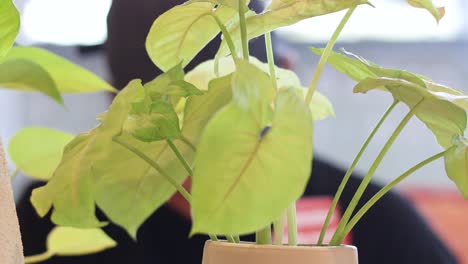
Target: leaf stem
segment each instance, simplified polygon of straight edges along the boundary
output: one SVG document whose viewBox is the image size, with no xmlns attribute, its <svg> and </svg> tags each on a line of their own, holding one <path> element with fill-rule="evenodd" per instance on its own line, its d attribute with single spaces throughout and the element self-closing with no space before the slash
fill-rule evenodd
<svg viewBox="0 0 468 264">
<path fill-rule="evenodd" d="M 274 240 L 274 244 L 277 245 L 282 245 L 283 241 L 284 224 L 284 220 L 285 216 L 284 215 L 280 215 L 282 216 L 273 222 L 274 233 L 275 235 Z"/>
<path fill-rule="evenodd" d="M 49 259 L 54 255 L 48 252 L 45 252 L 40 254 L 30 256 L 26 256 L 25 259 L 24 258 L 26 264 L 30 264 L 43 262 Z"/>
<path fill-rule="evenodd" d="M 295 201 L 287 210 L 287 214 L 288 232 L 288 243 L 290 246 L 294 246 L 298 244 L 297 237 L 297 230 L 296 211 L 296 206 Z"/>
<path fill-rule="evenodd" d="M 271 38 L 271 34 L 272 33 L 268 32 L 266 33 L 265 34 L 265 43 L 267 55 L 268 64 L 269 66 L 270 78 L 272 82 L 274 89 L 277 90 L 278 88 L 276 75 L 275 68 L 275 63 L 274 59 L 272 42 Z"/>
<path fill-rule="evenodd" d="M 430 157 L 414 166 L 388 184 L 384 187 L 371 198 L 354 216 L 349 222 L 346 226 L 344 233 L 345 237 L 363 216 L 367 211 L 387 193 L 395 186 L 410 175 L 422 167 L 444 156 L 451 148 L 448 149 Z"/>
<path fill-rule="evenodd" d="M 193 171 L 192 169 L 186 160 L 180 152 L 177 147 L 173 142 L 171 139 L 167 139 L 166 141 L 171 149 L 177 157 L 186 170 L 189 175 L 191 176 L 193 175 Z"/>
<path fill-rule="evenodd" d="M 211 11 L 211 15 L 215 20 L 222 33 L 223 37 L 224 37 L 229 48 L 235 63 L 238 59 L 237 52 L 233 41 L 231 36 L 229 32 L 216 13 L 212 12 Z"/>
<path fill-rule="evenodd" d="M 189 141 L 191 140 L 189 140 L 184 136 L 182 135 L 180 139 L 183 142 L 188 146 L 195 152 L 196 152 L 196 148 L 195 145 L 191 144 L 193 143 Z"/>
<path fill-rule="evenodd" d="M 306 104 L 309 105 L 311 101 L 313 95 L 315 91 L 321 75 L 323 71 L 325 65 L 331 53 L 336 42 L 344 27 L 355 10 L 357 5 L 349 8 L 347 12 L 336 29 L 328 43 L 322 55 L 316 68 L 310 85 L 306 97 Z"/>
<path fill-rule="evenodd" d="M 245 11 L 246 5 L 245 0 L 238 0 L 239 8 L 238 6 L 239 14 L 239 19 L 241 36 L 243 57 L 245 61 L 249 61 L 249 52 L 247 34 L 247 28 L 245 15 Z"/>
<path fill-rule="evenodd" d="M 366 149 L 378 130 L 379 130 L 381 126 L 398 103 L 400 102 L 396 99 L 386 111 L 365 141 L 352 163 L 350 167 L 347 171 L 340 184 L 338 188 L 328 212 L 318 240 L 317 245 L 320 246 L 323 244 L 324 237 L 331 220 L 331 218 L 335 210 L 344 189 L 353 171 L 360 159 Z"/>
<path fill-rule="evenodd" d="M 337 245 L 341 243 L 344 238 L 344 229 L 364 192 L 378 167 L 392 145 L 398 136 L 406 125 L 411 119 L 414 115 L 418 108 L 425 99 L 423 98 L 412 108 L 402 120 L 390 137 L 374 161 L 369 170 L 363 179 L 351 201 L 348 206 L 342 218 L 339 223 L 338 227 L 333 236 L 330 242 L 330 245 Z"/>
<path fill-rule="evenodd" d="M 239 235 L 233 235 L 233 238 L 236 243 L 240 243 L 240 239 Z"/>
<path fill-rule="evenodd" d="M 256 243 L 260 245 L 267 245 L 272 243 L 271 230 L 271 225 L 269 225 L 264 228 L 256 232 Z"/>
<path fill-rule="evenodd" d="M 236 243 L 234 237 L 231 235 L 226 235 L 226 240 L 227 238 L 228 242 L 232 243 Z"/>
</svg>

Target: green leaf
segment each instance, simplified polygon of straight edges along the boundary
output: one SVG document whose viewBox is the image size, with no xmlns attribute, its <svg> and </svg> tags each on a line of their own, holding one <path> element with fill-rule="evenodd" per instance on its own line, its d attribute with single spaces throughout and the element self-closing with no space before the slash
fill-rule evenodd
<svg viewBox="0 0 468 264">
<path fill-rule="evenodd" d="M 274 30 L 278 28 L 291 25 L 308 18 L 319 16 L 339 11 L 361 4 L 366 4 L 368 0 L 323 0 L 319 1 L 303 0 L 289 0 L 285 1 L 273 1 L 271 6 L 263 13 L 258 15 L 248 17 L 246 20 L 247 28 L 247 39 L 252 39 Z M 229 28 L 233 41 L 237 47 L 241 46 L 240 28 L 240 24 L 237 23 Z M 223 41 L 219 51 L 218 52 L 218 56 L 225 56 L 229 54 L 229 50 L 225 41 Z"/>
<path fill-rule="evenodd" d="M 113 87 L 99 77 L 87 70 L 63 58 L 43 49 L 32 47 L 13 47 L 5 57 L 0 59 L 0 65 L 2 73 L 8 66 L 6 65 L 20 61 L 24 64 L 29 65 L 36 65 L 37 68 L 42 68 L 41 74 L 44 75 L 45 71 L 51 79 L 55 82 L 57 88 L 53 88 L 63 93 L 84 93 L 102 91 L 116 91 Z M 11 69 L 9 74 L 13 74 L 35 72 L 34 69 L 20 69 Z M 18 76 L 15 82 L 20 85 L 24 83 L 27 78 L 26 76 Z M 27 83 L 27 85 L 35 85 L 35 83 Z"/>
<path fill-rule="evenodd" d="M 301 195 L 310 173 L 310 162 L 312 158 L 312 117 L 302 98 L 296 92 L 289 90 L 282 92 L 277 95 L 273 116 L 263 108 L 270 105 L 271 92 L 268 78 L 259 70 L 253 71 L 250 64 L 245 70 L 250 70 L 250 75 L 244 75 L 244 69 L 237 71 L 233 77 L 233 101 L 214 116 L 206 127 L 197 151 L 192 190 L 192 208 L 194 223 L 191 233 L 230 233 L 243 234 L 260 229 L 279 217 L 290 204 Z M 269 118 L 272 123 L 264 124 Z M 266 87 L 257 86 L 264 83 Z M 251 105 L 244 104 L 251 101 Z"/>
<path fill-rule="evenodd" d="M 69 227 L 55 227 L 49 234 L 47 240 L 47 251 L 53 255 L 62 256 L 71 256 L 91 254 L 99 252 L 117 246 L 116 242 L 108 236 L 100 229 L 81 229 Z"/>
<path fill-rule="evenodd" d="M 20 28 L 20 16 L 18 11 L 11 0 L 2 0 L 0 3 L 0 15 L 1 13 L 0 20 L 0 58 L 7 54 L 13 45 Z"/>
<path fill-rule="evenodd" d="M 10 140 L 8 148 L 10 157 L 16 165 L 17 169 L 34 178 L 45 181 L 49 180 L 55 170 L 60 162 L 64 148 L 73 138 L 73 135 L 60 131 L 47 128 L 37 127 L 29 127 L 21 130 Z"/>
<path fill-rule="evenodd" d="M 405 80 L 382 77 L 381 78 L 367 79 L 363 80 L 354 88 L 354 92 L 361 93 L 365 93 L 370 90 L 380 87 L 384 87 L 392 94 L 395 99 L 404 102 L 411 109 L 423 99 L 416 112 L 416 116 L 433 132 L 436 137 L 438 142 L 442 147 L 447 148 L 451 146 L 453 136 L 458 135 L 463 135 L 466 128 L 467 118 L 465 110 L 452 102 L 452 95 L 444 92 L 434 92 L 418 85 Z"/>
<path fill-rule="evenodd" d="M 443 7 L 435 7 L 432 0 L 407 0 L 408 3 L 414 7 L 418 8 L 422 8 L 425 9 L 431 13 L 432 15 L 437 21 L 438 22 L 442 19 L 445 14 L 445 8 Z"/>
<path fill-rule="evenodd" d="M 214 12 L 218 16 L 223 23 L 225 23 L 234 17 L 237 13 L 234 9 L 223 7 L 219 7 L 214 11 L 214 4 L 205 2 L 197 2 L 177 6 L 166 12 L 157 18 L 154 22 L 147 37 L 146 44 L 146 48 L 149 55 L 152 60 L 158 67 L 164 71 L 168 70 L 180 63 L 185 67 L 205 45 L 211 41 L 220 31 L 216 22 L 210 13 Z"/>
<path fill-rule="evenodd" d="M 48 96 L 60 104 L 63 104 L 63 100 L 57 88 L 56 84 L 49 74 L 39 65 L 34 62 L 22 59 L 14 59 L 0 63 L 0 87 L 8 88 L 23 91 L 35 91 L 40 92 Z"/>
<path fill-rule="evenodd" d="M 146 110 L 135 112 L 131 115 L 129 117 L 125 123 L 124 127 L 124 131 L 128 132 L 138 139 L 145 142 L 149 142 L 168 139 L 180 138 L 181 134 L 179 124 L 179 120 L 177 114 L 170 103 L 168 103 L 161 101 L 155 101 L 150 104 L 148 109 Z"/>
<path fill-rule="evenodd" d="M 188 2 L 192 3 L 199 2 L 206 2 L 218 5 L 223 5 L 229 7 L 234 8 L 238 10 L 239 4 L 239 0 L 191 0 Z M 246 5 L 250 4 L 250 0 L 245 0 Z"/>
<path fill-rule="evenodd" d="M 468 198 L 468 141 L 460 135 L 458 137 L 454 137 L 454 147 L 448 150 L 445 156 L 445 169 L 448 176 L 452 181 L 454 181 L 460 191 L 467 200 Z"/>
<path fill-rule="evenodd" d="M 332 105 L 328 98 L 316 91 L 315 91 L 310 104 L 310 109 L 312 113 L 313 119 L 315 121 L 323 120 L 324 119 L 330 117 L 335 117 L 335 113 Z"/>
</svg>

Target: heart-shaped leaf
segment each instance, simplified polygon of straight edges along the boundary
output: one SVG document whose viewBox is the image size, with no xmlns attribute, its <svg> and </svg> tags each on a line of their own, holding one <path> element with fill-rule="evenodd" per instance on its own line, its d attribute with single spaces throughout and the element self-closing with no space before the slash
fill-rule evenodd
<svg viewBox="0 0 468 264">
<path fill-rule="evenodd" d="M 58 90 L 63 93 L 85 93 L 101 91 L 115 91 L 115 89 L 99 77 L 87 70 L 61 57 L 43 49 L 32 47 L 13 47 L 5 57 L 0 59 L 0 65 L 2 73 L 9 63 L 20 61 L 39 66 L 42 68 L 42 72 L 46 72 L 55 83 Z M 17 74 L 17 72 L 35 73 L 34 69 L 22 69 L 27 66 L 23 66 L 23 68 L 15 69 L 10 69 L 10 74 Z M 16 80 L 19 86 L 22 85 L 26 77 L 23 77 Z M 26 83 L 29 85 L 33 85 L 35 83 Z"/>
<path fill-rule="evenodd" d="M 432 15 L 437 21 L 438 22 L 442 19 L 445 14 L 445 8 L 443 7 L 437 7 L 434 5 L 432 0 L 407 0 L 408 3 L 414 7 L 419 8 L 423 8 L 430 12 Z"/>
<path fill-rule="evenodd" d="M 7 54 L 10 49 L 13 45 L 20 28 L 20 16 L 18 11 L 11 0 L 2 0 L 0 3 L 0 15 L 1 13 L 0 20 L 0 58 Z"/>
<path fill-rule="evenodd" d="M 192 208 L 194 224 L 191 233 L 231 233 L 242 234 L 251 232 L 267 225 L 284 212 L 285 208 L 301 195 L 310 172 L 310 161 L 312 157 L 312 124 L 310 111 L 300 96 L 293 90 L 282 91 L 277 95 L 274 112 L 267 111 L 270 105 L 273 87 L 267 75 L 255 66 L 242 63 L 240 68 L 232 76 L 233 94 L 233 101 L 215 115 L 206 127 L 197 151 L 192 189 Z"/>
<path fill-rule="evenodd" d="M 468 198 L 468 141 L 460 135 L 454 138 L 455 146 L 448 150 L 444 157 L 445 159 L 445 169 L 448 176 L 451 180 L 455 182 L 460 191 L 467 200 Z"/>
<path fill-rule="evenodd" d="M 10 157 L 16 165 L 17 169 L 30 176 L 37 179 L 46 181 L 50 178 L 60 162 L 64 148 L 73 138 L 74 136 L 68 133 L 52 129 L 40 127 L 29 127 L 21 130 L 10 140 L 8 150 Z"/>
<path fill-rule="evenodd" d="M 302 20 L 309 18 L 336 12 L 342 10 L 361 4 L 367 4 L 368 0 L 323 0 L 319 1 L 311 0 L 288 0 L 286 1 L 273 1 L 271 5 L 264 13 L 248 17 L 246 20 L 247 28 L 247 38 L 249 40 L 281 27 L 292 25 Z M 241 46 L 240 24 L 238 22 L 230 27 L 230 33 L 234 43 L 237 48 Z M 217 56 L 225 56 L 229 54 L 229 50 L 225 41 L 223 41 Z"/>
<path fill-rule="evenodd" d="M 214 10 L 215 4 L 206 2 L 196 2 L 177 6 L 166 12 L 157 18 L 154 22 L 147 37 L 146 44 L 146 49 L 151 59 L 158 67 L 164 71 L 168 70 L 180 63 L 185 67 L 205 45 L 211 41 L 220 31 L 219 27 L 214 19 L 211 15 L 213 11 L 220 19 L 225 24 L 237 14 L 235 9 L 221 6 Z"/>
</svg>

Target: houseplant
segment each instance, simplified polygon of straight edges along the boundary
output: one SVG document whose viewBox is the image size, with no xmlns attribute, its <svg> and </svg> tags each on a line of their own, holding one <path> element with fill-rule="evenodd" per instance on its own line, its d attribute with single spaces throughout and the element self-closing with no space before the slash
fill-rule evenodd
<svg viewBox="0 0 468 264">
<path fill-rule="evenodd" d="M 373 203 L 395 184 L 422 166 L 440 157 L 445 157 L 447 173 L 465 191 L 466 172 L 464 166 L 465 141 L 462 137 L 466 124 L 466 97 L 456 90 L 437 84 L 422 76 L 399 70 L 385 69 L 358 57 L 352 58 L 332 51 L 336 39 L 356 7 L 366 1 L 323 1 L 319 3 L 308 1 L 273 1 L 264 13 L 258 15 L 246 10 L 245 1 L 192 1 L 184 5 L 175 7 L 156 20 L 148 36 L 147 49 L 152 59 L 166 73 L 143 85 L 137 80 L 132 81 L 117 97 L 107 113 L 100 116 L 101 126 L 72 140 L 66 147 L 62 160 L 47 185 L 33 192 L 32 201 L 40 215 L 45 215 L 53 207 L 52 219 L 56 224 L 83 228 L 98 227 L 104 224 L 94 215 L 95 203 L 102 209 L 110 220 L 123 227 L 133 236 L 142 222 L 177 190 L 191 203 L 194 223 L 192 233 L 209 233 L 213 241 L 219 235 L 225 236 L 232 244 L 208 242 L 205 263 L 218 263 L 211 250 L 226 247 L 236 250 L 242 248 L 264 251 L 270 248 L 297 251 L 286 255 L 291 258 L 299 249 L 308 252 L 324 250 L 322 234 L 318 248 L 296 247 L 237 245 L 239 234 L 257 232 L 257 244 L 272 244 L 270 223 L 277 230 L 282 230 L 283 214 L 287 215 L 289 233 L 288 240 L 291 245 L 296 245 L 295 214 L 294 203 L 299 197 L 309 176 L 312 151 L 312 120 L 324 117 L 317 113 L 331 113 L 327 100 L 315 91 L 322 70 L 327 60 L 338 69 L 358 81 L 355 92 L 363 92 L 378 87 L 393 94 L 395 100 L 369 137 L 344 179 L 342 187 L 373 136 L 390 112 L 400 102 L 409 106 L 411 110 L 391 136 L 369 171 L 347 210 L 330 244 L 329 250 L 343 250 L 339 246 L 345 235 Z M 305 96 L 294 73 L 274 67 L 269 31 L 298 21 L 305 18 L 342 10 L 349 9 L 326 48 L 312 51 L 322 54 L 311 85 Z M 422 120 L 434 134 L 445 151 L 433 156 L 405 172 L 367 204 L 351 219 L 352 214 L 360 197 L 392 143 L 414 114 Z M 224 38 L 216 59 L 202 64 L 184 77 L 183 68 L 203 46 L 221 31 Z M 265 33 L 270 64 L 265 65 L 248 56 L 247 40 Z M 430 1 L 411 1 L 411 4 L 428 9 L 439 20 L 442 15 L 441 10 L 435 9 Z M 193 176 L 193 187 L 190 195 L 181 185 L 187 174 Z M 281 232 L 276 232 L 275 243 L 281 244 Z M 332 213 L 342 188 L 340 188 L 330 211 Z M 356 263 L 355 255 L 347 262 Z M 242 57 L 236 54 L 242 49 Z"/>
</svg>

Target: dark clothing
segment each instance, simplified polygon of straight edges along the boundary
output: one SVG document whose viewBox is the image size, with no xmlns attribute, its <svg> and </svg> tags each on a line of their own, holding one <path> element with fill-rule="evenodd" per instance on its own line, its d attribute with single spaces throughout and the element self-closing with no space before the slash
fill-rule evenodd
<svg viewBox="0 0 468 264">
<path fill-rule="evenodd" d="M 394 192 L 390 192 L 368 212 L 356 226 L 352 234 L 353 244 L 359 248 L 359 264 L 448 264 L 457 263 L 455 258 L 406 199 Z M 190 221 L 182 217 L 170 208 L 164 206 L 158 210 L 143 224 L 138 233 L 138 243 L 134 243 L 122 229 L 111 224 L 103 229 L 120 244 L 117 247 L 94 255 L 77 257 L 55 257 L 45 264 L 97 264 L 110 263 L 114 264 L 125 263 L 145 264 L 168 263 L 182 264 L 201 263 L 203 243 L 208 238 L 204 236 L 188 237 L 190 226 Z M 18 212 L 24 244 L 25 256 L 38 253 L 45 251 L 45 237 L 52 227 L 48 219 L 39 219 L 35 214 L 27 196 L 23 198 L 18 207 Z M 317 159 L 313 162 L 313 175 L 305 192 L 305 196 L 314 196 L 318 195 L 333 196 L 345 172 Z M 340 207 L 345 208 L 351 199 L 361 180 L 353 175 L 340 200 Z M 378 185 L 371 184 L 368 188 L 359 207 L 380 189 Z M 252 240 L 253 236 L 243 237 L 243 240 Z"/>
</svg>

